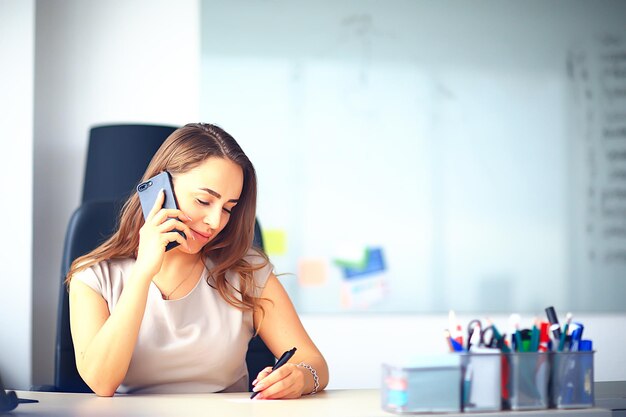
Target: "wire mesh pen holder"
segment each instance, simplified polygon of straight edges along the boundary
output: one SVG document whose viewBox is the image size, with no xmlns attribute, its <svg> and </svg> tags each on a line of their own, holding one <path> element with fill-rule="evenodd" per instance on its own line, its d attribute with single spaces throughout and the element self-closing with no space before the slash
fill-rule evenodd
<svg viewBox="0 0 626 417">
<path fill-rule="evenodd" d="M 590 408 L 594 406 L 594 357 L 595 351 L 575 351 L 573 352 L 554 352 L 551 356 L 551 375 L 549 389 L 550 403 L 550 407 L 562 409 L 577 408 Z"/>
<path fill-rule="evenodd" d="M 549 403 L 548 398 L 548 388 L 550 376 L 550 369 L 551 361 L 549 352 L 511 352 L 502 354 L 502 409 L 519 410 L 535 410 L 548 408 Z"/>
</svg>

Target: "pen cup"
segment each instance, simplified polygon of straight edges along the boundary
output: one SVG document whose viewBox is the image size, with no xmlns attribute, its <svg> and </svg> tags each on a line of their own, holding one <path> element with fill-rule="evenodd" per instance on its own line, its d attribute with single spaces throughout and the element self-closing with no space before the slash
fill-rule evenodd
<svg viewBox="0 0 626 417">
<path fill-rule="evenodd" d="M 501 410 L 501 356 L 499 350 L 489 349 L 490 352 L 468 353 L 462 355 L 462 369 L 463 373 L 462 384 L 462 399 L 464 412 L 480 412 Z"/>
<path fill-rule="evenodd" d="M 460 355 L 445 354 L 447 355 L 421 356 L 405 366 L 400 366 L 389 364 L 382 364 L 382 379 L 381 402 L 382 408 L 386 411 L 396 413 L 461 412 L 461 366 Z"/>
<path fill-rule="evenodd" d="M 529 410 L 544 409 L 548 408 L 548 385 L 550 374 L 550 363 L 549 352 L 511 352 L 502 354 L 502 404 L 504 409 L 519 410 Z"/>
<path fill-rule="evenodd" d="M 552 366 L 550 390 L 550 406 L 556 408 L 564 409 L 571 408 L 589 408 L 594 406 L 594 351 L 577 351 L 573 352 L 555 352 L 552 356 Z"/>
</svg>

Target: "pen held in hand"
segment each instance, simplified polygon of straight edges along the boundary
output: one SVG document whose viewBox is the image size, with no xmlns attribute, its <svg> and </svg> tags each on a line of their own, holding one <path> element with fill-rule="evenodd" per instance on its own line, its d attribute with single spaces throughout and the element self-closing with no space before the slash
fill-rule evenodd
<svg viewBox="0 0 626 417">
<path fill-rule="evenodd" d="M 284 352 L 272 368 L 272 372 L 287 363 L 295 353 L 297 349 L 296 347 L 295 347 L 290 350 Z M 261 391 L 257 391 L 252 393 L 250 399 L 252 399 Z"/>
</svg>

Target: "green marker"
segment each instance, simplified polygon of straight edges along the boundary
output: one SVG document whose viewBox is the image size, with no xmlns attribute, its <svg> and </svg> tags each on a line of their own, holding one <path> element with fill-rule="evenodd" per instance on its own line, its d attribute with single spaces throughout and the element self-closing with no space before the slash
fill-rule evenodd
<svg viewBox="0 0 626 417">
<path fill-rule="evenodd" d="M 492 328 L 493 334 L 497 342 L 497 346 L 500 348 L 503 353 L 507 353 L 511 352 L 511 350 L 503 339 L 502 335 L 501 335 L 494 324 L 488 323 Z"/>
</svg>

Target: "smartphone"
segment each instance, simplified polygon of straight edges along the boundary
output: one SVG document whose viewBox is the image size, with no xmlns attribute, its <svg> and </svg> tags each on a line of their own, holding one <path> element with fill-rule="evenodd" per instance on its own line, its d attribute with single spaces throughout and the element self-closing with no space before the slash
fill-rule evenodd
<svg viewBox="0 0 626 417">
<path fill-rule="evenodd" d="M 145 221 L 154 206 L 157 196 L 160 190 L 163 189 L 165 194 L 164 202 L 162 207 L 168 209 L 179 209 L 174 192 L 170 174 L 166 170 L 157 175 L 138 185 L 137 190 Z M 166 252 L 180 245 L 178 242 L 170 242 L 166 247 Z M 182 237 L 186 239 L 184 232 L 176 230 Z"/>
</svg>

